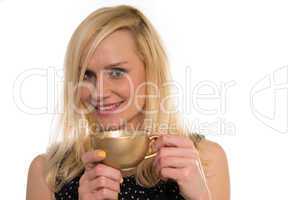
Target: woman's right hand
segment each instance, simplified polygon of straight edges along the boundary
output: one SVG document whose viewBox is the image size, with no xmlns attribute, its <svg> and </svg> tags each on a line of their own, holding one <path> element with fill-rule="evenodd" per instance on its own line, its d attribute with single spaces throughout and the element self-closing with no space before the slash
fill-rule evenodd
<svg viewBox="0 0 300 200">
<path fill-rule="evenodd" d="M 105 158 L 105 152 L 100 150 L 91 151 L 84 153 L 81 159 L 85 167 L 84 173 L 81 177 L 79 182 L 79 186 L 78 190 L 79 200 L 92 200 L 113 199 L 118 199 L 118 194 L 120 191 L 120 184 L 123 180 L 122 175 L 120 171 L 116 169 L 103 164 L 99 162 Z"/>
</svg>

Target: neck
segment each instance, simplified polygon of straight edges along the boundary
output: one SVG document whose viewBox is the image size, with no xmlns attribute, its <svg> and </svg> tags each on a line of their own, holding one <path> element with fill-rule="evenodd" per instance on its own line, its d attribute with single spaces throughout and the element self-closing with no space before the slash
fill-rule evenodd
<svg viewBox="0 0 300 200">
<path fill-rule="evenodd" d="M 136 115 L 123 124 L 122 128 L 126 129 L 127 130 L 139 130 L 143 129 L 144 117 L 145 116 L 141 113 L 140 113 Z"/>
</svg>

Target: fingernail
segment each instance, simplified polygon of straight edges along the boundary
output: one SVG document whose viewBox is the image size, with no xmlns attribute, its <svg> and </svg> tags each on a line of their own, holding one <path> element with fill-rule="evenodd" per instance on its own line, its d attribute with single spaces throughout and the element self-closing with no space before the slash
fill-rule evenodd
<svg viewBox="0 0 300 200">
<path fill-rule="evenodd" d="M 123 181 L 123 177 L 120 181 L 120 183 L 123 183 L 124 179 Z"/>
<path fill-rule="evenodd" d="M 102 158 L 105 158 L 106 156 L 106 152 L 102 150 L 97 150 L 96 153 L 96 155 Z"/>
</svg>

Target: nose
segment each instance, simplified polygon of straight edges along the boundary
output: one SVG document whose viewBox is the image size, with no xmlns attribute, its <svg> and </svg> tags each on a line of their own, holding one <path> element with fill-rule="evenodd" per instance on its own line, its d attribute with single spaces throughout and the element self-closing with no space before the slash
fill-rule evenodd
<svg viewBox="0 0 300 200">
<path fill-rule="evenodd" d="M 99 104 L 99 102 L 103 102 L 110 98 L 112 95 L 112 86 L 111 81 L 106 78 L 106 77 L 99 75 L 97 77 L 97 81 L 95 87 L 95 89 L 93 93 L 93 97 Z"/>
</svg>

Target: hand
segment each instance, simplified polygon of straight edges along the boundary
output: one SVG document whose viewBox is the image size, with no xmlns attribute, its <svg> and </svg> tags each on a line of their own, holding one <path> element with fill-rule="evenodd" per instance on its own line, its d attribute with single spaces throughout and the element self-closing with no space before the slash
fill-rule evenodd
<svg viewBox="0 0 300 200">
<path fill-rule="evenodd" d="M 192 141 L 187 137 L 176 135 L 165 134 L 160 136 L 154 143 L 154 149 L 157 153 L 153 163 L 156 172 L 162 180 L 171 179 L 175 180 L 179 187 L 181 195 L 186 199 L 200 200 L 209 199 L 208 190 L 203 169 L 201 164 L 198 150 L 195 147 Z"/>
<path fill-rule="evenodd" d="M 112 199 L 118 199 L 118 194 L 120 191 L 120 184 L 123 180 L 121 172 L 118 170 L 100 163 L 99 162 L 105 158 L 105 152 L 100 150 L 95 151 L 91 151 L 84 154 L 81 159 L 85 167 L 85 171 L 81 178 L 80 177 L 78 192 L 79 196 L 79 200 L 91 200 Z"/>
</svg>

